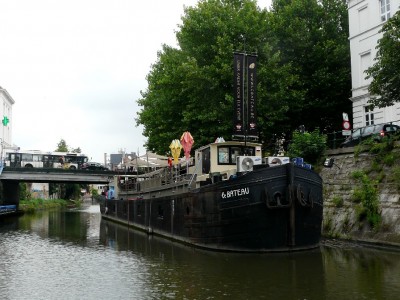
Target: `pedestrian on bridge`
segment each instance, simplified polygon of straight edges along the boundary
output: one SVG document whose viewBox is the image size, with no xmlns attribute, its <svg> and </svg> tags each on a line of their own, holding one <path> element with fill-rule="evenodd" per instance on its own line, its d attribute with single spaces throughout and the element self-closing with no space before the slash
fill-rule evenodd
<svg viewBox="0 0 400 300">
<path fill-rule="evenodd" d="M 62 168 L 64 165 L 64 157 L 62 156 L 60 156 L 59 161 L 61 165 Z"/>
<path fill-rule="evenodd" d="M 112 187 L 110 188 L 106 191 L 106 199 L 109 200 L 113 200 L 115 199 L 114 190 Z"/>
</svg>

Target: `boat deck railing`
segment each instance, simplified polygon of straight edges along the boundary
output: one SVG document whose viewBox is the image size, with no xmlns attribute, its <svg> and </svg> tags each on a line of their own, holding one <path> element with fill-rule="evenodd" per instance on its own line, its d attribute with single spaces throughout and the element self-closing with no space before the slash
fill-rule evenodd
<svg viewBox="0 0 400 300">
<path fill-rule="evenodd" d="M 154 173 L 154 172 L 147 177 L 137 177 L 131 178 L 124 182 L 119 184 L 120 191 L 143 192 L 155 190 L 160 189 L 165 189 L 173 187 L 179 187 L 186 186 L 188 189 L 196 187 L 193 179 L 195 175 L 186 173 L 186 170 L 180 170 L 172 168 L 167 168 L 159 169 L 159 172 Z"/>
</svg>

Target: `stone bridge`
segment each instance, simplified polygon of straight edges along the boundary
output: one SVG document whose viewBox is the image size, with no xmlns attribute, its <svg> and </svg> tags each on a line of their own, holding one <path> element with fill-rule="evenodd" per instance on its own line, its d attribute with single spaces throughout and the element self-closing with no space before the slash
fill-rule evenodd
<svg viewBox="0 0 400 300">
<path fill-rule="evenodd" d="M 3 187 L 4 205 L 16 205 L 18 208 L 19 200 L 19 182 L 30 182 L 47 183 L 51 182 L 58 183 L 68 183 L 91 184 L 107 184 L 113 180 L 113 176 L 117 173 L 109 171 L 93 171 L 81 170 L 59 169 L 17 168 L 13 168 L 5 167 L 0 174 L 0 179 Z"/>
</svg>

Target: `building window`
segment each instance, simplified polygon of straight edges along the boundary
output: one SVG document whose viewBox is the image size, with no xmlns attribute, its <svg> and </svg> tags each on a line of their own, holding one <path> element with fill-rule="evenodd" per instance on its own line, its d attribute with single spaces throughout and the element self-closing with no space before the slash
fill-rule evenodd
<svg viewBox="0 0 400 300">
<path fill-rule="evenodd" d="M 390 17 L 390 0 L 380 0 L 381 17 L 381 21 L 383 22 L 388 20 Z"/>
<path fill-rule="evenodd" d="M 358 16 L 359 32 L 362 32 L 368 29 L 369 25 L 369 11 L 368 6 L 363 6 L 365 7 L 361 7 L 358 11 Z"/>
<path fill-rule="evenodd" d="M 364 107 L 365 113 L 365 124 L 366 126 L 373 125 L 374 123 L 374 117 L 373 110 L 370 106 L 366 106 Z"/>
<path fill-rule="evenodd" d="M 368 84 L 368 80 L 366 79 L 366 75 L 367 76 L 365 72 L 371 65 L 371 54 L 368 50 L 368 52 L 362 53 L 360 56 L 360 84 L 363 85 Z"/>
</svg>

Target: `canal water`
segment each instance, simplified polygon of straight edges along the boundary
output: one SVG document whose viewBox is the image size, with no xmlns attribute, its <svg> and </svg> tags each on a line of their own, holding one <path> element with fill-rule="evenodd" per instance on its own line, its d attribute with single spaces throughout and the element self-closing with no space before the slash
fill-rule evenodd
<svg viewBox="0 0 400 300">
<path fill-rule="evenodd" d="M 376 250 L 339 242 L 326 243 L 318 249 L 295 253 L 267 254 L 241 254 L 208 252 L 185 246 L 129 229 L 101 219 L 98 205 L 89 204 L 79 210 L 43 212 L 0 221 L 0 299 L 231 299 L 400 299 L 400 252 Z"/>
</svg>

